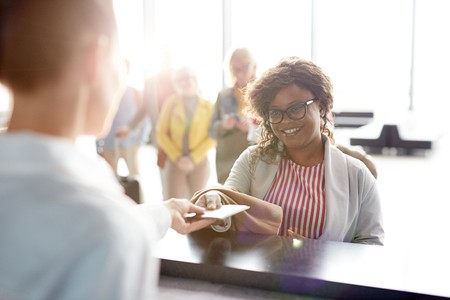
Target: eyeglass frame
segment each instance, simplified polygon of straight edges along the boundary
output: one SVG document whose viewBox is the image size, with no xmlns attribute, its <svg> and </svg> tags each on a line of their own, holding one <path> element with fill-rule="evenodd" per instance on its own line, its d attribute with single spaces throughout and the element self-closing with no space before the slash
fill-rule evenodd
<svg viewBox="0 0 450 300">
<path fill-rule="evenodd" d="M 275 109 L 269 109 L 265 114 L 267 122 L 271 124 L 278 124 L 282 122 L 285 114 L 292 120 L 297 121 L 302 119 L 306 116 L 307 112 L 307 107 L 315 101 L 319 99 L 316 98 L 312 98 L 312 99 L 307 100 L 304 102 L 296 103 L 290 106 L 286 109 L 285 110 Z M 304 108 L 304 113 L 302 117 L 296 119 L 291 117 L 290 112 L 289 112 L 293 107 L 297 107 L 299 105 L 301 109 Z M 270 119 L 270 112 L 272 111 L 276 111 L 281 113 L 281 118 L 279 122 L 271 122 Z"/>
</svg>

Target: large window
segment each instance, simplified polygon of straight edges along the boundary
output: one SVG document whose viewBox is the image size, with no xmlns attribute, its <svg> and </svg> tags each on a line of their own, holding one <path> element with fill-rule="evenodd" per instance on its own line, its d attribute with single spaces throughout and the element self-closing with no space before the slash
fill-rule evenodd
<svg viewBox="0 0 450 300">
<path fill-rule="evenodd" d="M 142 90 L 145 73 L 145 66 L 143 63 L 145 59 L 144 23 L 143 2 L 134 0 L 132 1 L 114 0 L 114 6 L 116 13 L 117 22 L 121 55 L 130 61 L 129 84 Z"/>
<path fill-rule="evenodd" d="M 439 119 L 443 121 L 448 114 L 450 107 L 450 98 L 448 88 L 450 80 L 450 43 L 448 42 L 450 33 L 450 2 L 445 0 L 416 0 L 416 20 L 414 45 L 415 45 L 413 86 L 414 90 L 413 105 L 417 111 L 428 112 L 434 120 Z"/>
<path fill-rule="evenodd" d="M 291 56 L 298 56 L 307 59 L 311 59 L 311 0 L 285 0 L 277 1 L 271 0 L 267 1 L 249 0 L 238 1 L 234 0 L 231 4 L 230 14 L 228 16 L 230 24 L 230 33 L 225 30 L 225 34 L 229 34 L 232 46 L 248 46 L 254 54 L 258 64 L 258 74 L 272 66 L 279 60 L 284 57 Z"/>
<path fill-rule="evenodd" d="M 177 0 L 132 1 L 116 0 L 114 1 L 119 31 L 119 36 L 122 55 L 130 60 L 131 64 L 130 77 L 131 84 L 141 88 L 145 77 L 150 76 L 158 71 L 166 54 L 170 53 L 170 63 L 174 69 L 187 64 L 194 69 L 198 76 L 200 88 L 205 97 L 214 102 L 221 85 L 222 79 L 222 5 L 220 1 L 198 0 L 181 1 Z"/>
<path fill-rule="evenodd" d="M 156 0 L 134 1 L 114 0 L 118 3 L 119 27 L 127 23 L 128 29 L 121 31 L 127 52 L 136 58 L 137 74 L 142 77 L 144 69 L 153 73 L 158 67 L 157 45 L 165 45 L 171 48 L 174 68 L 187 63 L 197 71 L 202 91 L 207 98 L 214 101 L 223 84 L 223 63 L 225 52 L 233 46 L 247 46 L 255 53 L 259 75 L 283 57 L 293 55 L 311 59 L 320 65 L 331 76 L 335 89 L 335 110 L 365 110 L 374 111 L 377 118 L 382 122 L 395 122 L 400 115 L 409 113 L 410 108 L 423 113 L 440 106 L 443 120 L 444 113 L 449 107 L 445 89 L 449 80 L 448 71 L 450 67 L 450 44 L 445 41 L 450 32 L 450 3 L 445 0 L 278 0 L 224 0 L 220 1 L 200 0 Z M 141 24 L 147 29 L 147 46 L 144 46 Z M 142 10 L 147 10 L 147 19 L 144 24 Z M 130 26 L 135 26 L 130 34 Z"/>
<path fill-rule="evenodd" d="M 294 55 L 314 60 L 330 75 L 335 87 L 335 110 L 373 110 L 381 121 L 394 120 L 411 108 L 422 117 L 438 115 L 434 120 L 444 120 L 450 106 L 447 94 L 447 84 L 450 80 L 450 43 L 446 42 L 450 31 L 450 2 L 446 0 L 315 0 L 224 0 L 220 1 L 200 0 L 113 0 L 117 14 L 122 55 L 131 61 L 130 84 L 142 88 L 145 76 L 156 72 L 161 61 L 157 51 L 162 44 L 171 49 L 173 68 L 187 63 L 197 71 L 202 93 L 213 102 L 223 85 L 223 61 L 226 50 L 234 46 L 247 46 L 253 51 L 257 60 L 259 74 L 286 56 Z M 0 110 L 4 112 L 9 102 L 4 93 L 0 93 Z"/>
<path fill-rule="evenodd" d="M 343 0 L 337 1 L 327 0 L 315 1 L 314 37 L 315 41 L 315 61 L 331 76 L 335 89 L 335 106 L 337 110 L 374 110 L 377 115 L 408 109 L 409 100 L 409 87 L 411 55 L 412 1 L 408 0 L 391 1 L 387 0 Z"/>
<path fill-rule="evenodd" d="M 154 32 L 149 34 L 155 47 L 165 46 L 170 48 L 173 67 L 177 68 L 183 65 L 188 65 L 194 69 L 199 79 L 199 85 L 203 95 L 209 100 L 214 101 L 221 87 L 222 79 L 222 5 L 221 1 L 200 0 L 191 0 L 187 1 L 177 0 L 154 0 L 154 25 L 153 23 Z M 158 62 L 154 60 L 154 65 L 157 69 Z"/>
</svg>

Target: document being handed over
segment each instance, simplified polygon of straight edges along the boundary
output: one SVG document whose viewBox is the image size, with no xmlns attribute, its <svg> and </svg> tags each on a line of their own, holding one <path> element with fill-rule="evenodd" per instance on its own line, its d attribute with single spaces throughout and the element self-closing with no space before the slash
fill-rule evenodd
<svg viewBox="0 0 450 300">
<path fill-rule="evenodd" d="M 225 219 L 236 214 L 246 210 L 250 208 L 249 206 L 245 205 L 235 205 L 229 204 L 231 205 L 222 205 L 222 207 L 218 209 L 214 210 L 207 210 L 202 214 L 189 213 L 184 217 L 188 218 L 204 218 L 221 219 Z"/>
</svg>

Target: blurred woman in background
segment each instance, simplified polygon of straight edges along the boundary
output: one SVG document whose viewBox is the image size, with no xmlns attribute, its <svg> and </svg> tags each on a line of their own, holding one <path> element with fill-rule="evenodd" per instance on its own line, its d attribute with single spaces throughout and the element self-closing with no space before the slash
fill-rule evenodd
<svg viewBox="0 0 450 300">
<path fill-rule="evenodd" d="M 174 73 L 174 83 L 177 93 L 164 102 L 157 125 L 157 139 L 158 145 L 167 155 L 168 159 L 166 162 L 166 180 L 168 197 L 181 198 L 189 198 L 198 190 L 206 186 L 210 175 L 210 166 L 207 155 L 208 151 L 215 146 L 215 141 L 209 136 L 208 131 L 209 121 L 211 118 L 212 108 L 212 104 L 201 96 L 199 91 L 197 78 L 192 69 L 188 67 L 182 67 Z"/>
<path fill-rule="evenodd" d="M 228 60 L 227 67 L 233 85 L 224 89 L 218 94 L 213 113 L 209 130 L 210 136 L 217 140 L 216 153 L 216 167 L 217 179 L 219 183 L 223 184 L 227 178 L 234 163 L 244 149 L 248 148 L 249 142 L 249 129 L 254 125 L 250 119 L 246 117 L 243 112 L 246 106 L 244 99 L 244 94 L 247 84 L 255 79 L 256 75 L 256 62 L 251 52 L 246 48 L 237 48 L 230 52 Z"/>
</svg>

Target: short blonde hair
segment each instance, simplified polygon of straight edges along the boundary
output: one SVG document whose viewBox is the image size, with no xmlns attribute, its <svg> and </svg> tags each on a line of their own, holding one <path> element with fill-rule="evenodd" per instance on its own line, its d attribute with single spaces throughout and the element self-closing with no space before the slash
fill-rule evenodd
<svg viewBox="0 0 450 300">
<path fill-rule="evenodd" d="M 246 47 L 238 47 L 230 49 L 227 54 L 224 61 L 223 69 L 226 70 L 226 80 L 229 85 L 233 85 L 234 83 L 232 79 L 231 65 L 233 60 L 240 58 L 246 59 L 250 62 L 249 63 L 255 66 L 255 74 L 253 74 L 253 77 L 256 77 L 256 60 L 254 56 L 250 50 Z"/>
</svg>

